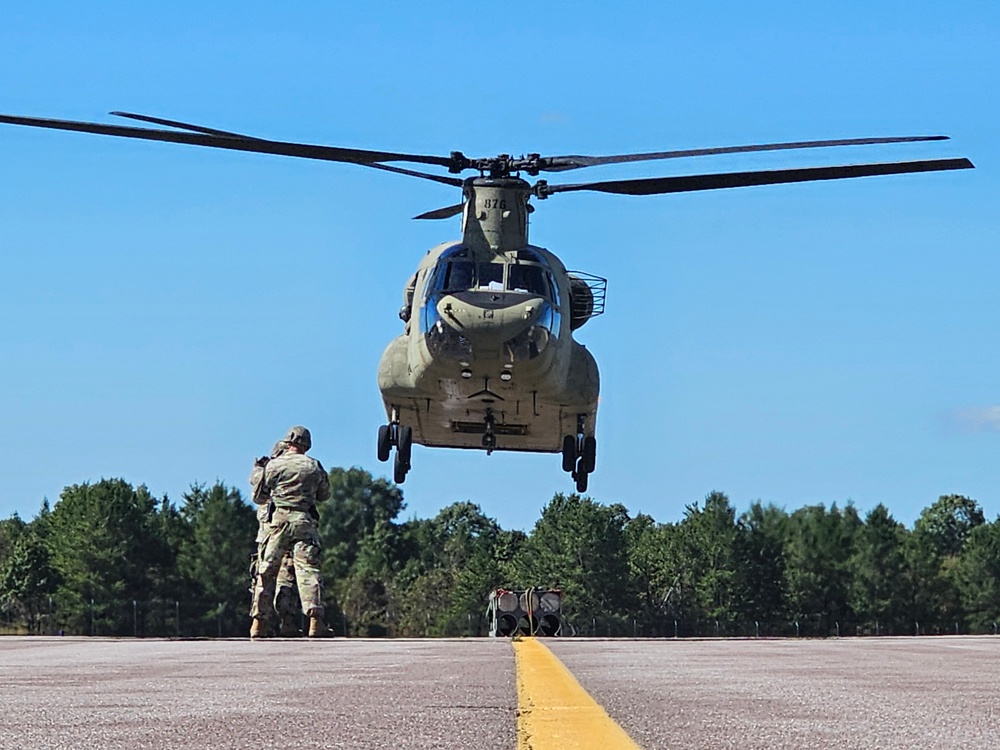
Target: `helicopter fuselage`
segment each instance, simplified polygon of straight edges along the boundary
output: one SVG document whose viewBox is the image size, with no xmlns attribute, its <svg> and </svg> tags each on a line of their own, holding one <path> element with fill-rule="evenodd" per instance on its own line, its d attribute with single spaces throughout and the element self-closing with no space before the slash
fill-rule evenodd
<svg viewBox="0 0 1000 750">
<path fill-rule="evenodd" d="M 412 428 L 412 442 L 426 446 L 540 452 L 562 452 L 569 437 L 575 444 L 594 435 L 599 391 L 599 373 L 593 356 L 571 334 L 595 313 L 593 290 L 580 275 L 571 274 L 552 252 L 527 243 L 528 184 L 516 178 L 478 178 L 466 182 L 462 241 L 444 243 L 429 251 L 406 286 L 401 314 L 406 331 L 390 343 L 380 361 L 378 381 L 390 423 Z"/>
<path fill-rule="evenodd" d="M 560 452 L 564 435 L 576 435 L 581 422 L 584 434 L 593 435 L 599 389 L 598 369 L 592 355 L 571 336 L 570 279 L 564 267 L 551 252 L 530 246 L 478 263 L 466 257 L 472 254 L 460 243 L 446 243 L 430 251 L 405 294 L 411 298 L 406 332 L 390 343 L 381 360 L 378 380 L 388 416 L 413 427 L 413 442 L 426 446 L 553 452 Z M 541 281 L 542 288 L 517 287 L 522 273 Z M 482 439 L 490 421 L 498 438 L 494 446 L 484 446 Z M 448 283 L 461 275 L 458 289 Z"/>
</svg>

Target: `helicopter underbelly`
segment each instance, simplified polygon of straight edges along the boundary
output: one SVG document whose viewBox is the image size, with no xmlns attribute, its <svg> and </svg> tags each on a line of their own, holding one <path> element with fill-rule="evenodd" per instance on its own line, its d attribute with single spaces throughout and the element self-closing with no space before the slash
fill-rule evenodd
<svg viewBox="0 0 1000 750">
<path fill-rule="evenodd" d="M 519 363 L 508 380 L 499 375 L 506 372 L 498 355 L 496 363 L 482 357 L 470 364 L 471 377 L 463 377 L 453 362 L 438 360 L 414 363 L 409 360 L 406 337 L 400 337 L 387 348 L 380 365 L 379 380 L 387 415 L 412 428 L 414 443 L 431 447 L 484 449 L 484 434 L 489 432 L 496 437 L 490 450 L 559 452 L 565 435 L 594 434 L 599 385 L 597 366 L 593 357 L 583 346 L 571 340 L 531 363 Z"/>
</svg>

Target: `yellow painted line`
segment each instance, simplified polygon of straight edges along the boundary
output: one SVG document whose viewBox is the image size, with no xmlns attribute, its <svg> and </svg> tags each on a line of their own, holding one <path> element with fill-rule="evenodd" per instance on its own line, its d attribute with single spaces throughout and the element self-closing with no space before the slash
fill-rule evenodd
<svg viewBox="0 0 1000 750">
<path fill-rule="evenodd" d="M 546 646 L 534 637 L 513 641 L 516 664 L 518 701 L 518 750 L 640 750 L 631 738 L 581 686 L 569 671 Z"/>
</svg>

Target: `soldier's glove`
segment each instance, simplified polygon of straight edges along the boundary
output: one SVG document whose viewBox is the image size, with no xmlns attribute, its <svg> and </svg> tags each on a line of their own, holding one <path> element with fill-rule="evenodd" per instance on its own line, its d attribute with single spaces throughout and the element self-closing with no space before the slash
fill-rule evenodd
<svg viewBox="0 0 1000 750">
<path fill-rule="evenodd" d="M 317 521 L 321 518 L 317 507 L 314 505 L 310 507 L 309 513 L 312 518 Z"/>
<path fill-rule="evenodd" d="M 262 456 L 254 460 L 254 465 L 258 467 L 265 467 L 271 458 L 267 456 Z"/>
</svg>

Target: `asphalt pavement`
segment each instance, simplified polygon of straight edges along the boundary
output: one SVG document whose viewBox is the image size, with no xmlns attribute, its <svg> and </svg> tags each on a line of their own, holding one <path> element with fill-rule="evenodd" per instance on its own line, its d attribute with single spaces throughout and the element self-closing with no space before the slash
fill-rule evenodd
<svg viewBox="0 0 1000 750">
<path fill-rule="evenodd" d="M 367 750 L 377 748 L 424 749 L 512 748 L 516 734 L 514 664 L 510 642 L 495 640 L 262 640 L 169 641 L 161 640 L 0 637 L 0 746 L 3 750 L 160 749 L 208 750 L 270 748 Z"/>
<path fill-rule="evenodd" d="M 546 643 L 594 699 L 618 722 L 641 747 L 728 750 L 876 749 L 881 750 L 1000 749 L 1000 637 L 935 637 L 751 640 L 583 641 L 563 638 Z"/>
<path fill-rule="evenodd" d="M 0 748 L 56 750 L 62 748 L 296 748 L 514 749 L 517 745 L 518 710 L 514 652 L 509 641 L 489 639 L 423 640 L 243 640 L 189 641 L 5 636 L 0 639 Z M 940 637 L 936 638 L 860 638 L 820 640 L 638 640 L 549 639 L 544 642 L 586 690 L 641 748 L 770 748 L 878 748 L 885 750 L 1000 748 L 1000 637 Z"/>
</svg>

